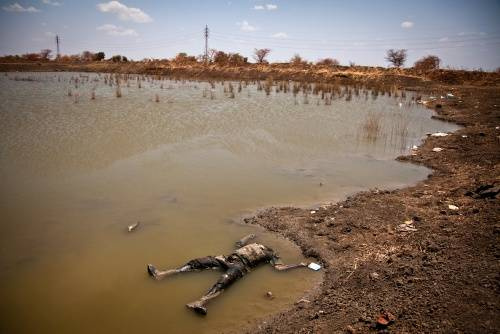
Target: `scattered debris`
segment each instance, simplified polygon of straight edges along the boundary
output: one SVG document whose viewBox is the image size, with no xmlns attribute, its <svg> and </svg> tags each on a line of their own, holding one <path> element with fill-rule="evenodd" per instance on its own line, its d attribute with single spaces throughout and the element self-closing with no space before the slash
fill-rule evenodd
<svg viewBox="0 0 500 334">
<path fill-rule="evenodd" d="M 469 138 L 467 137 L 469 136 L 465 135 L 460 136 L 463 138 Z"/>
<path fill-rule="evenodd" d="M 346 332 L 350 334 L 355 334 L 356 332 L 355 328 L 353 326 L 349 325 L 346 328 Z"/>
<path fill-rule="evenodd" d="M 315 210 L 311 210 L 310 213 L 310 214 L 314 214 L 317 212 Z"/>
<path fill-rule="evenodd" d="M 459 210 L 459 207 L 458 207 L 454 205 L 451 204 L 449 205 L 448 206 L 449 209 L 454 211 Z"/>
<path fill-rule="evenodd" d="M 430 135 L 433 137 L 444 137 L 450 135 L 447 133 L 441 132 L 437 132 Z"/>
<path fill-rule="evenodd" d="M 396 227 L 396 229 L 397 231 L 402 232 L 413 232 L 417 231 L 417 230 L 414 225 L 414 221 L 412 220 L 408 220 L 401 224 Z"/>
<path fill-rule="evenodd" d="M 310 301 L 304 298 L 303 298 L 299 300 L 294 304 L 309 303 L 310 303 Z"/>
<path fill-rule="evenodd" d="M 272 292 L 271 291 L 267 291 L 269 292 L 266 292 L 266 297 L 270 299 L 274 299 L 274 296 Z"/>
<path fill-rule="evenodd" d="M 375 280 L 379 279 L 379 275 L 380 276 L 377 272 L 373 272 L 369 274 L 370 279 L 375 281 Z"/>
<path fill-rule="evenodd" d="M 311 262 L 308 266 L 308 268 L 313 269 L 311 270 L 317 271 L 321 269 L 321 265 L 317 264 L 318 263 Z"/>
<path fill-rule="evenodd" d="M 444 148 L 436 147 L 431 150 L 434 152 L 441 152 L 443 149 Z"/>
<path fill-rule="evenodd" d="M 378 316 L 377 321 L 376 320 L 378 326 L 385 327 L 386 327 L 394 322 L 396 318 L 395 317 L 394 315 L 387 311 L 382 311 L 380 315 Z"/>
<path fill-rule="evenodd" d="M 131 232 L 138 228 L 138 227 L 140 224 L 139 220 L 138 222 L 137 222 L 134 224 L 128 226 L 128 232 Z"/>
<path fill-rule="evenodd" d="M 455 98 L 455 96 L 451 93 L 447 93 L 446 96 L 448 98 Z"/>
<path fill-rule="evenodd" d="M 492 185 L 488 184 L 486 185 L 482 185 L 473 191 L 470 191 L 466 193 L 466 195 L 476 199 L 484 199 L 488 198 L 493 199 L 500 193 L 500 185 Z"/>
</svg>

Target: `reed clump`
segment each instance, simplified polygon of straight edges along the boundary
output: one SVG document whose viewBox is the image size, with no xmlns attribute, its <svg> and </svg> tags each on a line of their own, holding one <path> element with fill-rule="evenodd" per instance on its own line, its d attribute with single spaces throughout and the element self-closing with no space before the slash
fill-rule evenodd
<svg viewBox="0 0 500 334">
<path fill-rule="evenodd" d="M 381 114 L 376 113 L 372 112 L 368 112 L 364 120 L 362 125 L 363 137 L 367 140 L 371 142 L 375 142 L 378 138 L 381 130 Z"/>
</svg>

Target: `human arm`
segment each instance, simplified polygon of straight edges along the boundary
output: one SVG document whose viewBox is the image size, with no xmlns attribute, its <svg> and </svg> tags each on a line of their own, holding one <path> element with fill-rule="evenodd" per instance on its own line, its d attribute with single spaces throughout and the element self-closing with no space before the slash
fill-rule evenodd
<svg viewBox="0 0 500 334">
<path fill-rule="evenodd" d="M 244 246 L 248 244 L 249 242 L 255 238 L 256 238 L 256 235 L 254 234 L 248 234 L 236 242 L 236 246 L 239 248 Z"/>
<path fill-rule="evenodd" d="M 276 270 L 281 271 L 298 268 L 307 267 L 307 264 L 303 262 L 302 262 L 298 264 L 287 264 L 289 265 L 281 264 L 274 264 L 273 266 Z"/>
<path fill-rule="evenodd" d="M 286 270 L 298 268 L 307 267 L 307 263 L 303 262 L 302 262 L 298 264 L 284 264 L 279 257 L 275 255 L 275 256 L 270 262 L 271 264 L 276 270 L 281 271 L 286 271 Z"/>
</svg>

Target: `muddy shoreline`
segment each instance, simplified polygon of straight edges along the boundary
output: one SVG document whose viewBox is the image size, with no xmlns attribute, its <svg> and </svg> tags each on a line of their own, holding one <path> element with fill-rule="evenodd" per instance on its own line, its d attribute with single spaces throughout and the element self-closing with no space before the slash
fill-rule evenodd
<svg viewBox="0 0 500 334">
<path fill-rule="evenodd" d="M 439 99 L 427 105 L 433 109 L 439 104 L 436 118 L 461 124 L 465 127 L 445 137 L 429 137 L 411 155 L 399 157 L 398 160 L 425 165 L 433 170 L 429 178 L 412 187 L 389 191 L 375 189 L 357 194 L 330 206 L 319 207 L 313 215 L 310 210 L 290 207 L 282 208 L 271 208 L 244 220 L 249 224 L 257 224 L 291 239 L 300 246 L 305 255 L 317 258 L 325 266 L 324 281 L 306 300 L 255 325 L 258 333 L 361 333 L 379 331 L 421 333 L 434 332 L 500 332 L 500 266 L 499 261 L 500 207 L 497 194 L 500 188 L 500 128 L 500 92 L 499 88 L 457 87 L 434 85 L 431 92 L 442 91 L 439 96 L 453 91 L 454 99 Z M 376 322 L 384 312 L 390 313 L 391 322 L 386 326 Z M 415 88 L 429 94 L 429 88 Z M 440 152 L 433 152 L 435 147 L 443 148 Z"/>
<path fill-rule="evenodd" d="M 440 97 L 451 92 L 455 98 L 434 100 L 427 105 L 437 111 L 437 118 L 463 125 L 463 129 L 444 137 L 429 137 L 410 155 L 397 158 L 402 161 L 424 165 L 434 170 L 430 177 L 414 186 L 390 191 L 375 189 L 359 193 L 332 205 L 320 207 L 313 214 L 310 210 L 291 207 L 269 208 L 244 219 L 245 223 L 259 225 L 294 241 L 306 256 L 315 258 L 324 264 L 324 281 L 301 301 L 285 310 L 255 324 L 248 332 L 256 333 L 360 333 L 378 331 L 421 333 L 434 332 L 500 332 L 500 207 L 499 203 L 500 173 L 500 92 L 497 75 L 494 84 L 452 86 L 420 77 L 381 72 L 377 74 L 367 72 L 350 76 L 329 73 L 324 79 L 344 83 L 372 83 L 388 84 Z M 261 79 L 271 74 L 275 79 L 316 80 L 317 76 L 298 75 L 294 70 L 277 77 L 275 72 L 264 73 L 257 70 L 258 76 L 248 72 L 248 78 Z M 33 66 L 17 66 L 0 64 L 0 70 L 34 71 Z M 219 75 L 224 79 L 231 78 L 233 71 L 215 71 L 209 75 Z M 178 70 L 177 74 L 182 73 L 197 79 L 206 77 L 191 71 Z M 145 74 L 173 74 L 168 72 L 144 70 Z M 80 67 L 67 66 L 58 70 L 79 71 Z M 112 72 L 129 72 L 125 69 L 116 67 Z M 51 71 L 55 68 L 43 66 L 39 70 Z M 384 311 L 387 324 L 380 317 Z M 442 148 L 438 153 L 432 150 L 437 147 Z M 101 71 L 88 67 L 87 71 Z"/>
</svg>

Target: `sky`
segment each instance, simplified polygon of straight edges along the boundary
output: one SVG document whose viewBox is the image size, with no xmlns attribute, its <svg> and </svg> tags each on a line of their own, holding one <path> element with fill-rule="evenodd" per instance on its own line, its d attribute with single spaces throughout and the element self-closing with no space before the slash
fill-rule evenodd
<svg viewBox="0 0 500 334">
<path fill-rule="evenodd" d="M 218 0 L 146 1 L 126 0 L 115 1 L 59 0 L 0 0 L 0 55 L 38 52 L 42 49 L 56 49 L 55 36 L 59 35 L 61 54 L 76 54 L 86 50 L 95 52 L 104 51 L 107 57 L 118 54 L 137 60 L 145 58 L 170 58 L 181 52 L 200 56 L 204 51 L 204 27 L 209 26 L 209 48 L 231 52 L 238 52 L 252 60 L 254 48 L 270 48 L 269 61 L 288 61 L 295 53 L 311 62 L 324 58 L 334 58 L 344 65 L 354 62 L 359 65 L 389 66 L 385 59 L 386 49 L 408 49 L 407 66 L 411 66 L 417 59 L 430 54 L 440 56 L 443 67 L 494 70 L 500 67 L 500 0 L 415 0 L 411 1 L 399 0 L 344 0 Z"/>
</svg>

